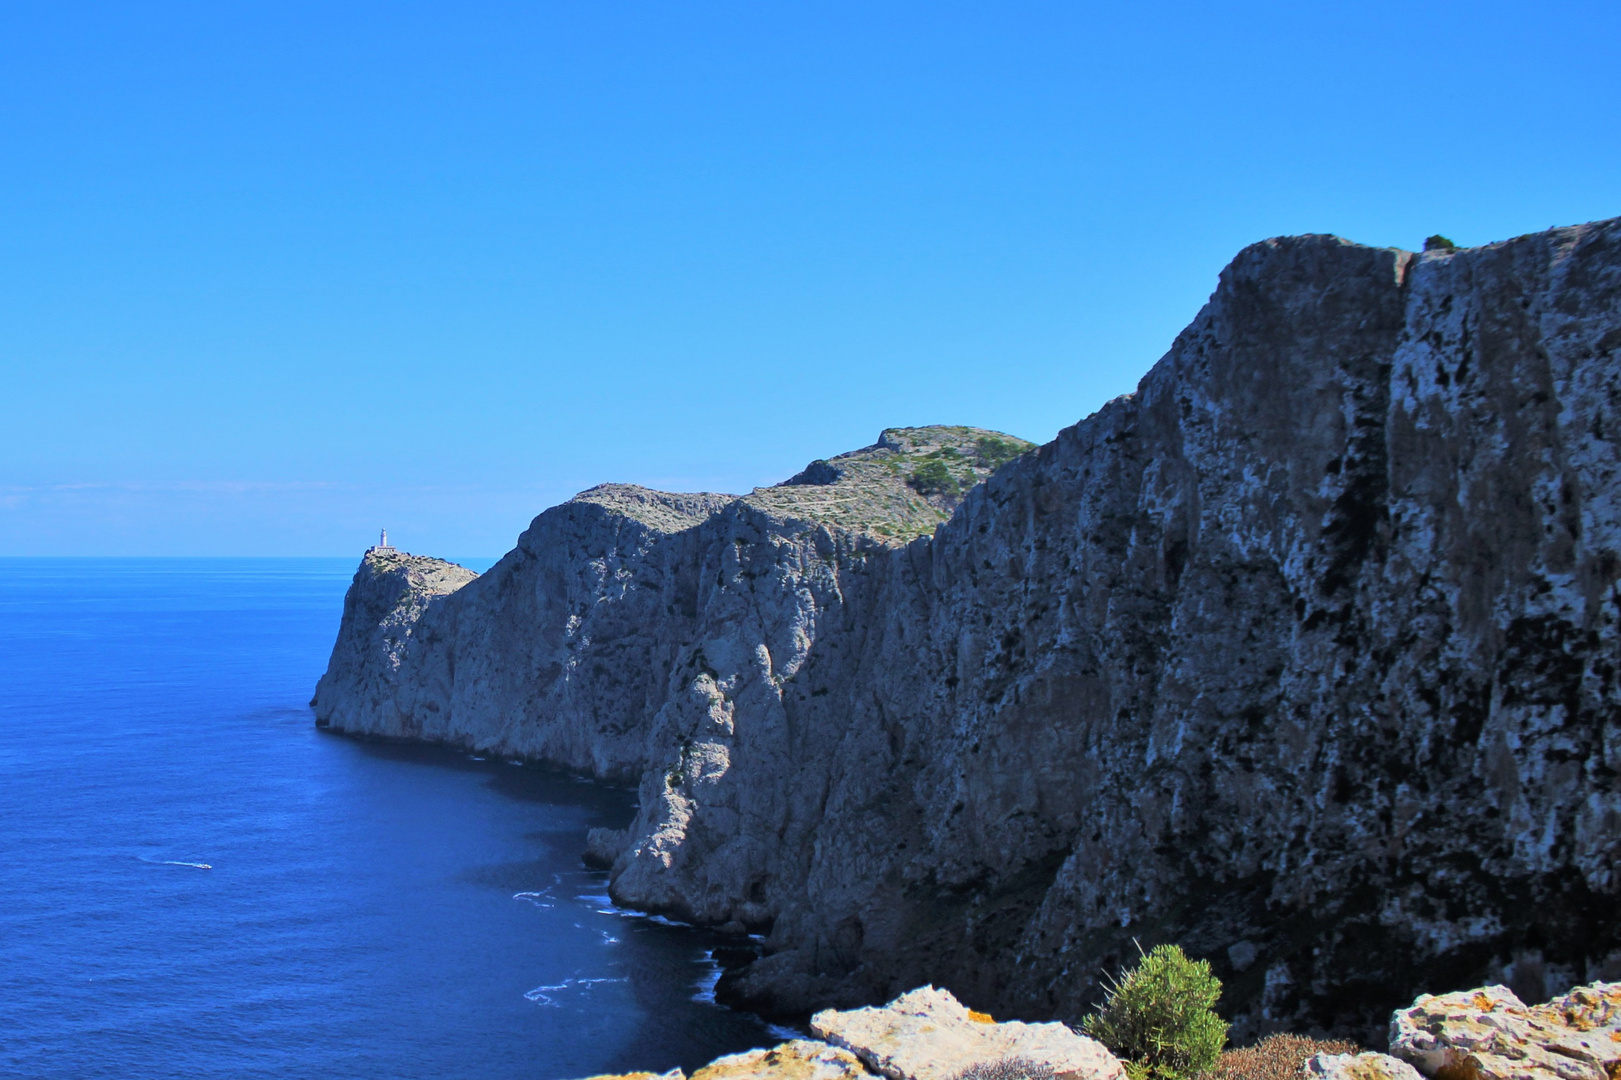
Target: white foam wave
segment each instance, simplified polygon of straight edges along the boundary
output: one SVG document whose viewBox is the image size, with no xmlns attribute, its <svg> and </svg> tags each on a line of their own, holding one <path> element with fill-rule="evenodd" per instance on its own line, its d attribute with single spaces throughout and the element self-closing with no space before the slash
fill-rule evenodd
<svg viewBox="0 0 1621 1080">
<path fill-rule="evenodd" d="M 576 896 L 577 900 L 592 905 L 596 914 L 614 915 L 622 918 L 642 920 L 664 926 L 686 928 L 692 928 L 693 924 L 664 916 L 620 907 L 614 904 L 606 894 L 583 894 Z M 763 937 L 755 935 L 756 940 L 764 941 Z"/>
<path fill-rule="evenodd" d="M 703 975 L 694 985 L 695 991 L 691 1000 L 701 1003 L 712 1005 L 716 1005 L 715 989 L 722 974 L 720 966 L 714 962 L 712 953 L 706 953 L 700 962 L 707 964 L 708 968 Z"/>
<path fill-rule="evenodd" d="M 628 912 L 614 905 L 610 897 L 605 894 L 587 894 L 577 896 L 576 899 L 592 906 L 592 910 L 597 914 L 627 916 L 637 916 L 641 913 Z"/>
<path fill-rule="evenodd" d="M 662 915 L 652 914 L 642 916 L 650 922 L 660 925 L 675 927 L 691 928 L 693 924 L 678 920 L 671 919 Z"/>
<path fill-rule="evenodd" d="M 548 891 L 519 892 L 513 895 L 513 899 L 525 901 L 541 908 L 551 908 L 555 905 L 550 901 L 554 899 Z"/>
<path fill-rule="evenodd" d="M 561 984 L 541 986 L 526 992 L 524 996 L 527 1000 L 546 1005 L 554 1005 L 559 1004 L 550 995 L 555 992 L 559 992 L 567 989 L 571 983 L 566 982 Z"/>
<path fill-rule="evenodd" d="M 568 979 L 561 983 L 537 987 L 523 994 L 526 999 L 541 1005 L 556 1006 L 561 1005 L 556 996 L 570 991 L 579 990 L 588 991 L 597 985 L 628 982 L 628 977 L 601 977 L 597 978 Z"/>
</svg>

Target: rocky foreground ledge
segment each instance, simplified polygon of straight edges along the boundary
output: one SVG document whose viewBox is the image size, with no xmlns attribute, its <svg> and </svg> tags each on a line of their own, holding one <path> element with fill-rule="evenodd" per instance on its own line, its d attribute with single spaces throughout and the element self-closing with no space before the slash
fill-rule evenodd
<svg viewBox="0 0 1621 1080">
<path fill-rule="evenodd" d="M 851 1080 L 886 1076 L 892 1080 L 951 1080 L 1003 1062 L 1015 1061 L 1039 1076 L 1076 1080 L 1127 1080 L 1123 1064 L 1101 1044 L 1061 1023 L 995 1022 L 990 1015 L 970 1010 L 947 991 L 929 985 L 906 993 L 885 1006 L 843 1011 L 825 1010 L 812 1017 L 811 1030 L 817 1039 L 795 1040 L 774 1047 L 725 1056 L 696 1071 L 690 1080 L 741 1080 L 757 1077 L 779 1080 Z M 656 1074 L 635 1073 L 592 1080 L 643 1080 Z M 678 1069 L 661 1076 L 667 1080 L 679 1080 L 685 1075 Z"/>
<path fill-rule="evenodd" d="M 1060 1023 L 995 1022 L 990 1015 L 969 1010 L 947 991 L 928 985 L 905 994 L 883 1007 L 817 1013 L 810 1025 L 815 1038 L 794 1040 L 774 1047 L 725 1056 L 694 1072 L 689 1080 L 985 1080 L 992 1077 L 1035 1080 L 1127 1080 L 1125 1065 L 1102 1045 Z M 1495 986 L 1437 996 L 1425 995 L 1392 1016 L 1389 1053 L 1317 1054 L 1303 1063 L 1301 1080 L 1583 1080 L 1621 1080 L 1621 983 L 1595 983 L 1577 988 L 1544 1004 L 1529 1007 L 1505 987 Z M 688 1080 L 682 1070 L 661 1074 L 647 1072 L 595 1077 L 590 1080 Z"/>
</svg>

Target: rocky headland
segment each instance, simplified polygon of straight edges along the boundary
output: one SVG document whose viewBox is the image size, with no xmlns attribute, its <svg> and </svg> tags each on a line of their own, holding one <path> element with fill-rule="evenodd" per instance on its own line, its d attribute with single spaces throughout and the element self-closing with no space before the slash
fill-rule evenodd
<svg viewBox="0 0 1621 1080">
<path fill-rule="evenodd" d="M 533 758 L 640 786 L 640 815 L 629 831 L 591 837 L 619 903 L 764 935 L 764 956 L 729 971 L 719 990 L 731 1002 L 785 1014 L 872 1004 L 931 982 L 998 1014 L 1075 1020 L 1103 996 L 1098 978 L 1143 945 L 1173 940 L 1215 965 L 1237 1039 L 1273 1030 L 1339 1030 L 1382 1045 L 1390 1012 L 1429 987 L 1503 983 L 1530 1002 L 1621 973 L 1621 485 L 1621 221 L 1611 220 L 1464 250 L 1416 253 L 1309 235 L 1253 244 L 1225 268 L 1213 298 L 1138 386 L 1040 448 L 974 428 L 890 429 L 871 447 L 816 463 L 783 484 L 739 497 L 603 485 L 543 513 L 486 575 L 415 556 L 367 555 L 351 588 L 331 664 L 314 697 L 318 724 L 353 733 L 432 740 Z"/>
</svg>

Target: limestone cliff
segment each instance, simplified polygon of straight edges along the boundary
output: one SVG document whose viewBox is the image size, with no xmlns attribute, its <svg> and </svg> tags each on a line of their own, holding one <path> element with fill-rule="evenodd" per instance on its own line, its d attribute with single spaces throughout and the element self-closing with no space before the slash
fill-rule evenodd
<svg viewBox="0 0 1621 1080">
<path fill-rule="evenodd" d="M 407 737 L 421 736 L 422 728 L 408 710 L 402 715 L 396 695 L 401 681 L 401 666 L 412 645 L 438 644 L 423 617 L 443 604 L 446 598 L 477 577 L 473 571 L 441 560 L 410 555 L 391 548 L 375 548 L 367 552 L 346 596 L 340 630 L 325 674 L 319 682 L 312 705 L 325 705 L 325 711 L 318 711 L 318 725 L 327 726 L 335 719 L 337 728 L 376 731 Z M 433 650 L 429 647 L 412 652 L 413 657 Z"/>
<path fill-rule="evenodd" d="M 699 920 L 768 928 L 767 956 L 722 983 L 733 1000 L 787 1012 L 876 1001 L 926 981 L 1020 1016 L 1079 1016 L 1100 996 L 1097 977 L 1132 945 L 1174 940 L 1215 962 L 1238 1033 L 1329 1025 L 1375 1038 L 1391 1008 L 1425 987 L 1503 980 L 1536 999 L 1621 966 L 1621 714 L 1616 683 L 1621 565 L 1621 222 L 1611 220 L 1469 250 L 1414 253 L 1313 236 L 1266 241 L 1239 253 L 1203 310 L 1137 390 L 1011 462 L 1006 438 L 970 429 L 911 429 L 742 498 L 600 487 L 542 515 L 493 571 L 422 608 L 409 639 L 376 632 L 398 607 L 361 602 L 393 568 L 362 566 L 316 710 L 334 728 L 430 738 L 530 755 L 641 784 L 641 813 L 613 865 L 617 899 Z"/>
</svg>

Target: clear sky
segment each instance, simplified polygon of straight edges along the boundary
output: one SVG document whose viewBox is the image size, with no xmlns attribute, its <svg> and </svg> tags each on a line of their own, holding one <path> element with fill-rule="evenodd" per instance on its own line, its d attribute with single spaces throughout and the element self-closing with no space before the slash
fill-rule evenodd
<svg viewBox="0 0 1621 1080">
<path fill-rule="evenodd" d="M 383 524 L 410 551 L 466 556 L 502 553 L 535 513 L 598 481 L 737 492 L 785 478 L 809 460 L 871 443 L 883 426 L 967 422 L 1043 441 L 1134 385 L 1206 299 L 1222 266 L 1245 244 L 1280 233 L 1333 232 L 1373 244 L 1415 247 L 1437 230 L 1466 245 L 1621 213 L 1621 4 L 1605 3 L 860 3 L 277 3 L 0 4 L 0 554 L 358 554 Z"/>
</svg>

